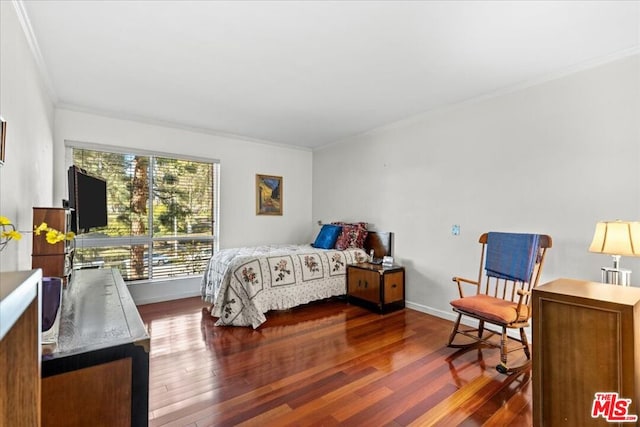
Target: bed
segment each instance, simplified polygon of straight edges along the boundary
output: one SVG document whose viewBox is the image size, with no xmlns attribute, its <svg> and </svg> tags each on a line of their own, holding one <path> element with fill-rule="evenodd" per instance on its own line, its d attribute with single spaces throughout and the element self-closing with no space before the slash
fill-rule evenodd
<svg viewBox="0 0 640 427">
<path fill-rule="evenodd" d="M 201 284 L 201 295 L 204 300 L 211 304 L 210 315 L 218 319 L 216 325 L 250 326 L 256 329 L 266 321 L 265 313 L 271 310 L 283 310 L 314 301 L 346 294 L 346 268 L 348 264 L 369 261 L 370 250 L 374 250 L 374 257 L 380 258 L 391 253 L 391 245 L 392 233 L 385 233 L 369 231 L 362 248 L 332 249 L 319 249 L 309 245 L 266 245 L 255 247 L 245 247 L 220 250 L 209 260 Z"/>
</svg>

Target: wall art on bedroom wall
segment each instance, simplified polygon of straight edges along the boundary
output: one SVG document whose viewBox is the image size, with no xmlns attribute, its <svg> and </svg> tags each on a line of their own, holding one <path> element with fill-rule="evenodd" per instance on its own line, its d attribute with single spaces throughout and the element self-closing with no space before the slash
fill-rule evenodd
<svg viewBox="0 0 640 427">
<path fill-rule="evenodd" d="M 283 178 L 279 176 L 264 175 L 258 174 L 256 176 L 256 215 L 283 215 Z"/>
<path fill-rule="evenodd" d="M 7 129 L 7 123 L 0 115 L 0 165 L 4 164 L 5 158 L 5 144 Z"/>
</svg>

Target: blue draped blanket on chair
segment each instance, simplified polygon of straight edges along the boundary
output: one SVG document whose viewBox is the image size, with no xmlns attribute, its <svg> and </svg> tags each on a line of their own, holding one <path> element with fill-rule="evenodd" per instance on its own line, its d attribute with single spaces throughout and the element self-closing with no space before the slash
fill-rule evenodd
<svg viewBox="0 0 640 427">
<path fill-rule="evenodd" d="M 521 281 L 528 282 L 535 264 L 538 253 L 540 236 L 536 234 L 489 232 L 487 240 L 487 255 L 485 264 L 485 268 L 488 276 Z"/>
</svg>

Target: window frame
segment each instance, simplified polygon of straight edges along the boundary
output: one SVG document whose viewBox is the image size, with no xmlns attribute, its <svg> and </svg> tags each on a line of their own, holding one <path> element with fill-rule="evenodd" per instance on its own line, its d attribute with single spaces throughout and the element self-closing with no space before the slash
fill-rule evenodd
<svg viewBox="0 0 640 427">
<path fill-rule="evenodd" d="M 149 213 L 148 218 L 147 236 L 136 235 L 108 237 L 76 237 L 76 245 L 82 241 L 82 248 L 95 248 L 115 246 L 127 246 L 146 245 L 148 248 L 147 252 L 149 273 L 147 278 L 127 281 L 127 285 L 187 279 L 193 277 L 201 277 L 201 275 L 183 275 L 172 277 L 153 278 L 153 246 L 154 242 L 207 241 L 211 241 L 213 246 L 213 254 L 219 251 L 220 175 L 220 160 L 201 156 L 196 156 L 141 149 L 126 149 L 122 147 L 69 140 L 65 140 L 65 170 L 73 164 L 73 149 L 100 151 L 125 155 L 159 157 L 175 160 L 191 161 L 212 164 L 214 168 L 214 176 L 212 190 L 212 235 L 195 237 L 187 235 L 153 237 L 153 199 L 149 197 L 148 206 Z M 149 189 L 153 188 L 154 180 L 154 174 L 150 171 L 148 175 L 148 181 Z M 68 195 L 68 184 L 65 179 L 65 186 Z"/>
</svg>

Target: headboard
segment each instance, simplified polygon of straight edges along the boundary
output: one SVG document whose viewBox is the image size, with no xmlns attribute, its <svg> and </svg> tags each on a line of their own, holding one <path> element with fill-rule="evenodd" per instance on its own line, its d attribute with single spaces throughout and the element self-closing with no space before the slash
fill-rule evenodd
<svg viewBox="0 0 640 427">
<path fill-rule="evenodd" d="M 385 256 L 392 256 L 393 233 L 391 232 L 369 231 L 365 240 L 364 244 L 364 248 L 368 254 L 372 248 L 373 249 L 375 258 L 382 258 Z"/>
</svg>

